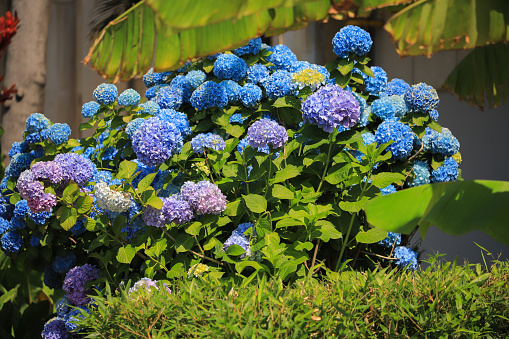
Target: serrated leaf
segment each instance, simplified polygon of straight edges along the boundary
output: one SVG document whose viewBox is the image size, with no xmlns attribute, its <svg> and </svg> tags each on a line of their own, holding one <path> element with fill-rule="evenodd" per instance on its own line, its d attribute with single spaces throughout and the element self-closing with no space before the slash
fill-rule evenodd
<svg viewBox="0 0 509 339">
<path fill-rule="evenodd" d="M 240 198 L 237 200 L 227 203 L 225 211 L 223 211 L 223 214 L 229 216 L 237 216 L 239 212 L 240 212 L 242 207 Z"/>
<path fill-rule="evenodd" d="M 382 172 L 375 175 L 371 176 L 372 182 L 373 185 L 381 189 L 386 187 L 394 183 L 400 183 L 404 181 L 406 176 L 400 173 Z"/>
<path fill-rule="evenodd" d="M 85 220 L 85 227 L 88 231 L 95 232 L 98 228 L 96 226 L 96 220 L 92 219 L 94 218 L 88 218 L 88 216 Z"/>
<path fill-rule="evenodd" d="M 352 168 L 351 163 L 346 163 L 348 164 L 336 164 L 331 167 L 328 171 L 328 173 L 324 180 L 333 185 L 336 185 L 346 179 Z"/>
<path fill-rule="evenodd" d="M 367 244 L 376 243 L 386 238 L 387 236 L 387 231 L 377 228 L 372 228 L 365 232 L 359 232 L 356 236 L 357 243 L 358 242 Z"/>
<path fill-rule="evenodd" d="M 84 214 L 88 212 L 91 208 L 93 204 L 93 200 L 94 200 L 92 196 L 87 195 L 83 197 L 81 197 L 77 200 L 76 205 L 79 214 Z"/>
<path fill-rule="evenodd" d="M 119 248 L 116 258 L 119 263 L 130 264 L 132 260 L 136 254 L 136 250 L 130 245 L 126 245 L 124 248 L 124 246 Z"/>
<path fill-rule="evenodd" d="M 270 180 L 270 183 L 273 184 L 285 181 L 286 180 L 296 177 L 301 174 L 301 168 L 298 167 L 293 165 L 287 165 L 286 167 L 281 170 L 276 172 L 275 176 Z"/>
<path fill-rule="evenodd" d="M 261 270 L 262 272 L 266 270 L 268 268 L 264 265 L 261 265 L 261 264 L 255 261 L 245 260 L 246 261 L 242 261 L 235 263 L 235 268 L 238 273 L 242 272 L 246 267 L 251 267 L 255 269 L 257 271 Z"/>
<path fill-rule="evenodd" d="M 165 238 L 161 238 L 163 239 L 159 239 L 155 244 L 145 251 L 146 254 L 153 257 L 159 257 L 167 247 L 167 239 Z"/>
<path fill-rule="evenodd" d="M 79 187 L 76 183 L 72 182 L 64 189 L 62 196 L 62 197 L 66 203 L 71 204 L 75 201 L 79 193 Z"/>
<path fill-rule="evenodd" d="M 77 212 L 75 208 L 65 206 L 61 206 L 57 211 L 57 218 L 62 228 L 66 230 L 68 230 L 73 227 L 76 223 L 77 219 Z"/>
<path fill-rule="evenodd" d="M 157 172 L 155 173 L 151 173 L 147 175 L 142 179 L 140 181 L 138 184 L 138 190 L 140 191 L 144 191 L 150 186 L 154 179 L 157 174 Z"/>
<path fill-rule="evenodd" d="M 125 160 L 120 163 L 119 167 L 119 171 L 116 177 L 120 179 L 128 179 L 132 177 L 136 171 L 138 165 L 134 162 L 126 160 Z"/>
<path fill-rule="evenodd" d="M 360 200 L 355 202 L 346 201 L 342 201 L 338 204 L 341 209 L 347 212 L 354 213 L 360 212 L 369 199 L 368 197 L 364 197 Z"/>
<path fill-rule="evenodd" d="M 213 249 L 216 245 L 216 244 L 221 243 L 214 237 L 212 238 L 210 238 L 203 246 L 204 250 L 208 251 L 209 250 Z"/>
<path fill-rule="evenodd" d="M 163 207 L 163 203 L 161 199 L 162 198 L 160 198 L 156 196 L 152 196 L 152 197 L 148 199 L 147 204 L 148 205 L 154 207 L 154 208 L 159 210 Z"/>
<path fill-rule="evenodd" d="M 277 184 L 272 187 L 272 196 L 273 196 L 280 199 L 292 199 L 294 198 L 294 194 L 292 191 L 285 187 Z"/>
<path fill-rule="evenodd" d="M 243 254 L 246 253 L 244 249 L 241 246 L 234 244 L 232 245 L 231 245 L 227 248 L 226 253 L 227 255 L 238 256 Z"/>
<path fill-rule="evenodd" d="M 348 61 L 348 59 L 340 59 L 337 68 L 343 76 L 344 76 L 351 72 L 354 67 L 354 61 Z"/>
<path fill-rule="evenodd" d="M 177 236 L 177 237 L 175 241 L 175 249 L 177 253 L 179 253 L 187 251 L 191 249 L 195 243 L 194 238 L 188 234 L 182 233 Z"/>
<path fill-rule="evenodd" d="M 192 223 L 185 229 L 185 232 L 191 235 L 195 236 L 199 235 L 203 225 L 202 224 L 201 222 L 196 221 Z"/>
<path fill-rule="evenodd" d="M 327 242 L 331 239 L 338 239 L 342 237 L 342 233 L 338 230 L 336 228 L 330 221 L 324 220 L 318 220 L 315 224 L 316 230 L 317 230 L 322 234 L 317 237 L 325 242 Z"/>
<path fill-rule="evenodd" d="M 246 204 L 247 208 L 251 211 L 255 213 L 262 213 L 266 211 L 267 209 L 267 202 L 265 198 L 263 196 L 255 194 L 250 194 L 243 196 L 243 198 Z"/>
</svg>

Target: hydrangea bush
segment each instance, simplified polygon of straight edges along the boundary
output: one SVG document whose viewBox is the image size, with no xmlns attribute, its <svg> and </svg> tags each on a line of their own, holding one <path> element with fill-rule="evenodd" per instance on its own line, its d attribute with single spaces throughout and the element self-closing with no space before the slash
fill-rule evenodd
<svg viewBox="0 0 509 339">
<path fill-rule="evenodd" d="M 69 305 L 82 307 L 91 301 L 87 296 L 92 283 L 100 288 L 105 280 L 117 286 L 128 280 L 204 277 L 253 277 L 261 272 L 275 275 L 284 280 L 293 280 L 313 273 L 321 265 L 337 271 L 348 265 L 359 269 L 392 264 L 411 269 L 417 268 L 417 253 L 405 246 L 407 237 L 370 227 L 361 209 L 371 198 L 426 183 L 456 180 L 459 174 L 459 143 L 449 130 L 439 125 L 437 108 L 439 100 L 436 91 L 426 84 L 409 85 L 400 79 L 388 80 L 386 71 L 376 66 L 368 67 L 372 41 L 368 33 L 358 27 L 346 26 L 334 37 L 333 48 L 338 57 L 324 67 L 299 60 L 286 45 L 269 47 L 256 38 L 244 47 L 188 63 L 174 72 L 157 73 L 151 70 L 143 78 L 147 91 L 143 100 L 136 91 L 129 89 L 120 94 L 113 84 L 102 84 L 94 92 L 95 101 L 83 104 L 82 115 L 88 119 L 79 130 L 92 130 L 91 137 L 70 140 L 70 126 L 51 122 L 38 112 L 29 117 L 22 141 L 14 144 L 9 154 L 11 161 L 1 185 L 3 202 L 0 206 L 0 243 L 5 252 L 31 262 L 32 268 L 44 271 L 46 285 L 51 288 L 64 288 Z M 66 314 L 46 327 L 60 331 L 66 327 Z"/>
</svg>

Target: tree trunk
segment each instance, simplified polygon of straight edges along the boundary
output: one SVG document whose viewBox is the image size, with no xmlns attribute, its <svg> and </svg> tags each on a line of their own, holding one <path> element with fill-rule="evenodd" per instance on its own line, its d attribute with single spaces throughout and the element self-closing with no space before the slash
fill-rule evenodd
<svg viewBox="0 0 509 339">
<path fill-rule="evenodd" d="M 46 74 L 46 56 L 50 8 L 51 0 L 13 0 L 11 12 L 16 12 L 20 18 L 20 26 L 17 33 L 8 48 L 4 84 L 16 84 L 21 101 L 11 100 L 6 103 L 7 110 L 2 117 L 2 125 L 5 131 L 2 141 L 2 153 L 7 153 L 13 142 L 21 141 L 27 117 L 33 113 L 43 113 L 45 92 Z"/>
</svg>

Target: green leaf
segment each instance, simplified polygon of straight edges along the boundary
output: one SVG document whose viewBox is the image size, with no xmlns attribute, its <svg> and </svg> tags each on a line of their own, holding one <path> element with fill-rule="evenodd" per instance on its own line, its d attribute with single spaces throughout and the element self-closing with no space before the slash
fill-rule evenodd
<svg viewBox="0 0 509 339">
<path fill-rule="evenodd" d="M 381 189 L 386 187 L 394 183 L 402 183 L 405 179 L 405 175 L 404 175 L 400 173 L 382 172 L 375 175 L 371 176 L 372 182 L 373 185 Z"/>
<path fill-rule="evenodd" d="M 299 110 L 301 109 L 301 101 L 297 98 L 293 96 L 284 96 L 286 97 L 281 97 L 276 100 L 273 105 L 273 107 L 277 108 L 286 107 L 292 107 Z"/>
<path fill-rule="evenodd" d="M 226 253 L 227 255 L 238 256 L 243 254 L 246 253 L 244 249 L 241 246 L 234 244 L 232 245 L 231 245 L 227 248 Z"/>
<path fill-rule="evenodd" d="M 237 216 L 241 210 L 242 207 L 240 198 L 239 200 L 238 198 L 237 200 L 227 203 L 225 211 L 223 213 L 224 215 L 231 216 Z"/>
<path fill-rule="evenodd" d="M 85 227 L 88 231 L 95 232 L 98 228 L 96 227 L 96 223 L 97 224 L 95 219 L 89 218 L 87 217 L 85 220 Z"/>
<path fill-rule="evenodd" d="M 368 197 L 363 197 L 361 200 L 353 202 L 347 201 L 342 201 L 338 204 L 341 209 L 348 212 L 352 213 L 356 213 L 360 211 L 364 206 L 369 199 Z"/>
<path fill-rule="evenodd" d="M 374 74 L 372 70 L 367 66 L 363 64 L 357 64 L 356 67 L 357 68 L 363 73 L 367 75 L 372 78 L 374 78 Z"/>
<path fill-rule="evenodd" d="M 63 199 L 66 203 L 71 204 L 75 201 L 79 194 L 79 187 L 76 183 L 72 182 L 64 189 L 62 196 Z"/>
<path fill-rule="evenodd" d="M 116 258 L 119 263 L 130 264 L 136 254 L 136 249 L 130 245 L 129 244 L 127 245 L 119 248 Z"/>
<path fill-rule="evenodd" d="M 344 76 L 351 72 L 354 67 L 354 61 L 348 61 L 348 59 L 340 59 L 338 64 L 337 68 L 343 76 Z"/>
<path fill-rule="evenodd" d="M 192 223 L 185 229 L 185 232 L 191 235 L 195 236 L 199 235 L 203 225 L 202 224 L 201 222 L 196 221 Z"/>
<path fill-rule="evenodd" d="M 272 196 L 273 196 L 279 199 L 292 199 L 294 198 L 294 194 L 292 191 L 285 187 L 277 184 L 272 187 Z"/>
<path fill-rule="evenodd" d="M 376 243 L 386 238 L 387 236 L 387 231 L 377 228 L 372 228 L 365 232 L 359 232 L 356 236 L 357 243 L 358 242 L 367 244 Z"/>
<path fill-rule="evenodd" d="M 429 184 L 407 189 L 385 196 L 374 198 L 366 204 L 365 209 L 367 220 L 370 225 L 392 232 L 410 234 L 417 225 L 424 240 L 428 228 L 432 225 L 451 235 L 461 235 L 476 229 L 509 246 L 509 232 L 507 232 L 507 220 L 509 220 L 509 182 L 501 181 L 475 180 L 473 181 L 460 181 Z"/>
<path fill-rule="evenodd" d="M 150 186 L 154 179 L 157 174 L 157 172 L 155 173 L 151 173 L 147 175 L 142 179 L 140 181 L 138 184 L 138 191 L 142 192 L 144 191 Z"/>
<path fill-rule="evenodd" d="M 342 237 L 342 233 L 336 229 L 336 228 L 330 221 L 324 220 L 318 220 L 315 225 L 316 229 L 321 233 L 321 235 L 317 237 L 321 239 L 325 242 L 327 242 L 331 239 L 338 239 Z"/>
<path fill-rule="evenodd" d="M 8 302 L 9 301 L 13 301 L 16 297 L 20 284 L 16 285 L 16 286 L 0 296 L 0 305 L 2 305 L 2 306 Z"/>
<path fill-rule="evenodd" d="M 92 196 L 87 195 L 83 197 L 81 197 L 77 200 L 76 205 L 79 214 L 84 214 L 88 212 L 91 208 L 93 204 L 93 200 L 94 200 Z"/>
<path fill-rule="evenodd" d="M 204 250 L 208 251 L 209 250 L 213 249 L 216 245 L 220 243 L 215 237 L 211 238 L 203 245 Z"/>
<path fill-rule="evenodd" d="M 73 227 L 76 223 L 77 219 L 77 212 L 75 208 L 65 206 L 61 206 L 57 211 L 57 218 L 62 228 L 66 230 L 68 230 Z"/>
<path fill-rule="evenodd" d="M 120 179 L 130 179 L 134 174 L 135 173 L 138 166 L 135 162 L 125 160 L 120 163 L 119 167 L 119 171 L 116 177 Z"/>
<path fill-rule="evenodd" d="M 167 239 L 165 238 L 160 238 L 155 244 L 145 251 L 146 254 L 153 257 L 159 257 L 167 247 Z"/>
<path fill-rule="evenodd" d="M 152 196 L 152 197 L 148 199 L 147 204 L 155 208 L 156 209 L 160 210 L 163 206 L 163 202 L 162 202 L 161 198 L 160 198 L 156 196 Z"/>
<path fill-rule="evenodd" d="M 251 267 L 255 269 L 255 271 L 259 271 L 261 270 L 262 272 L 267 270 L 267 268 L 265 265 L 261 265 L 261 264 L 255 261 L 254 261 L 244 260 L 246 261 L 242 261 L 235 263 L 235 268 L 238 273 L 240 273 L 247 267 Z M 230 245 L 229 249 L 231 247 Z"/>
<path fill-rule="evenodd" d="M 345 164 L 344 163 L 342 164 L 336 164 L 332 166 L 331 167 L 328 171 L 328 173 L 324 180 L 333 185 L 336 185 L 346 179 L 347 179 L 350 172 L 353 166 L 349 163 Z"/>
<path fill-rule="evenodd" d="M 123 215 L 120 215 L 115 218 L 115 219 L 112 226 L 112 230 L 114 235 L 117 236 L 121 233 L 122 228 L 126 225 L 127 218 Z"/>
<path fill-rule="evenodd" d="M 243 198 L 246 204 L 247 208 L 251 211 L 255 213 L 262 213 L 266 211 L 267 209 L 267 202 L 265 198 L 263 196 L 254 194 L 250 194 L 243 196 Z"/>
<path fill-rule="evenodd" d="M 285 181 L 286 180 L 293 178 L 301 174 L 301 168 L 293 165 L 287 165 L 286 167 L 281 170 L 276 172 L 275 176 L 270 180 L 270 183 L 273 184 Z"/>
<path fill-rule="evenodd" d="M 180 234 L 179 234 L 175 240 L 175 249 L 177 253 L 183 252 L 187 251 L 191 249 L 195 243 L 194 238 L 188 234 L 182 233 Z"/>
</svg>

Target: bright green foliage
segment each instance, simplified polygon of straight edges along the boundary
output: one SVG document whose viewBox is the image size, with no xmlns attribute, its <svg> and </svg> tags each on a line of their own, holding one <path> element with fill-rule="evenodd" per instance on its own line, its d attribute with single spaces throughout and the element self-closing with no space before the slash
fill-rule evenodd
<svg viewBox="0 0 509 339">
<path fill-rule="evenodd" d="M 157 338 L 178 337 L 201 338 L 306 338 L 311 337 L 328 338 L 332 337 L 349 338 L 369 337 L 378 338 L 485 338 L 504 338 L 509 328 L 509 310 L 506 286 L 509 280 L 509 262 L 498 262 L 485 271 L 478 265 L 458 266 L 454 263 L 439 263 L 436 258 L 430 258 L 430 265 L 426 270 L 413 273 L 385 269 L 366 273 L 347 271 L 340 274 L 330 272 L 325 282 L 312 279 L 287 286 L 283 285 L 281 280 L 264 277 L 239 285 L 229 281 L 219 281 L 205 273 L 203 278 L 177 282 L 172 287 L 171 295 L 163 288 L 149 292 L 129 295 L 123 288 L 113 295 L 107 289 L 102 296 L 95 299 L 99 307 L 79 323 L 88 329 L 89 337 L 106 338 Z"/>
<path fill-rule="evenodd" d="M 499 181 L 473 180 L 431 184 L 407 189 L 390 195 L 374 199 L 367 203 L 365 207 L 367 222 L 372 225 L 389 231 L 401 233 L 410 233 L 418 223 L 421 236 L 424 238 L 430 226 L 434 225 L 450 234 L 459 235 L 475 230 L 479 230 L 509 246 L 509 235 L 507 231 L 507 220 L 509 220 L 509 210 L 503 206 L 509 206 L 509 182 Z"/>
</svg>

